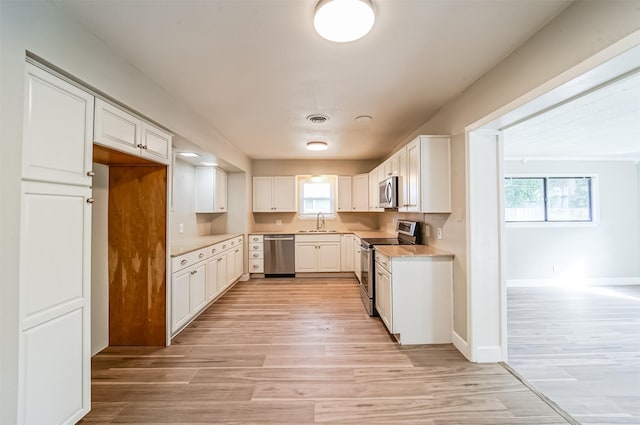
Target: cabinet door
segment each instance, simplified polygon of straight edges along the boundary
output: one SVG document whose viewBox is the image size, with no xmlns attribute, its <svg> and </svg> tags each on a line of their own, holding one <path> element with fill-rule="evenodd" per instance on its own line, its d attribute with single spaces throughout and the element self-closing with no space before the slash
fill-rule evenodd
<svg viewBox="0 0 640 425">
<path fill-rule="evenodd" d="M 354 258 L 353 243 L 353 235 L 348 234 L 341 236 L 341 271 L 345 272 L 354 271 L 354 266 L 353 262 Z"/>
<path fill-rule="evenodd" d="M 215 194 L 214 198 L 215 202 L 215 212 L 227 212 L 227 174 L 225 171 L 215 168 Z"/>
<path fill-rule="evenodd" d="M 274 210 L 282 212 L 297 212 L 296 197 L 296 185 L 295 176 L 278 176 L 274 178 Z"/>
<path fill-rule="evenodd" d="M 406 168 L 407 172 L 406 179 L 406 207 L 405 211 L 415 212 L 420 211 L 420 144 L 418 138 L 407 145 L 406 149 L 407 163 Z"/>
<path fill-rule="evenodd" d="M 253 212 L 273 212 L 273 177 L 253 177 Z"/>
<path fill-rule="evenodd" d="M 227 269 L 226 286 L 228 287 L 235 280 L 236 264 L 235 266 L 236 259 L 234 251 L 236 250 L 232 248 L 226 252 L 227 264 Z"/>
<path fill-rule="evenodd" d="M 159 163 L 168 164 L 170 156 L 172 137 L 172 135 L 149 124 L 143 122 L 142 127 L 142 139 L 141 143 L 142 147 L 141 155 L 146 158 Z"/>
<path fill-rule="evenodd" d="M 392 318 L 392 286 L 391 275 L 385 270 L 377 265 L 376 266 L 376 284 L 375 288 L 376 292 L 376 308 L 382 320 L 385 324 L 389 332 L 393 333 Z"/>
<path fill-rule="evenodd" d="M 87 174 L 92 168 L 92 149 L 94 97 L 74 86 L 30 64 L 27 64 L 23 142 L 23 163 L 22 178 L 29 179 L 86 186 L 91 186 L 91 179 Z"/>
<path fill-rule="evenodd" d="M 178 331 L 182 325 L 188 321 L 191 315 L 190 304 L 190 274 L 193 269 L 189 268 L 172 275 L 172 285 L 171 304 L 172 308 L 171 313 L 172 332 Z"/>
<path fill-rule="evenodd" d="M 195 212 L 200 213 L 210 213 L 214 212 L 214 168 L 210 167 L 196 167 L 196 208 Z"/>
<path fill-rule="evenodd" d="M 436 136 L 421 136 L 420 153 L 420 164 L 421 212 L 430 213 L 447 213 L 451 212 L 450 192 L 450 140 L 448 137 Z"/>
<path fill-rule="evenodd" d="M 369 197 L 369 178 L 368 174 L 360 174 L 353 176 L 352 182 L 352 189 L 351 193 L 352 209 L 355 212 L 364 212 L 368 211 Z"/>
<path fill-rule="evenodd" d="M 94 138 L 95 143 L 134 155 L 139 156 L 142 145 L 142 121 L 134 116 L 100 99 L 96 99 Z"/>
<path fill-rule="evenodd" d="M 317 256 L 317 249 L 316 243 L 295 243 L 295 272 L 314 272 L 318 271 Z"/>
<path fill-rule="evenodd" d="M 218 290 L 218 275 L 219 255 L 208 260 L 206 266 L 206 298 L 207 302 L 211 301 L 217 294 Z"/>
<path fill-rule="evenodd" d="M 76 423 L 90 410 L 90 382 L 91 366 L 90 336 L 91 226 L 91 205 L 86 202 L 91 193 L 88 187 L 58 184 L 23 181 L 22 191 L 20 229 L 19 300 L 19 346 L 16 352 L 19 356 L 18 424 Z"/>
<path fill-rule="evenodd" d="M 354 248 L 353 252 L 354 258 L 354 271 L 358 281 L 362 281 L 361 270 L 361 260 L 362 262 L 361 256 L 360 239 L 358 238 L 354 238 Z"/>
<path fill-rule="evenodd" d="M 216 293 L 218 294 L 223 291 L 227 288 L 227 254 L 221 254 L 217 259 L 218 266 L 217 269 L 217 284 L 218 284 Z"/>
<path fill-rule="evenodd" d="M 340 242 L 323 242 L 318 244 L 318 257 L 317 255 L 318 272 L 339 272 L 341 269 L 341 251 Z"/>
<path fill-rule="evenodd" d="M 338 176 L 337 191 L 338 189 L 337 206 L 337 212 L 352 212 L 352 176 Z"/>
<path fill-rule="evenodd" d="M 397 159 L 399 172 L 398 173 L 398 199 L 399 211 L 407 211 L 407 206 L 408 202 L 406 200 L 408 199 L 407 194 L 407 160 L 406 147 L 397 153 Z"/>
<path fill-rule="evenodd" d="M 234 249 L 234 264 L 235 268 L 234 273 L 234 277 L 233 281 L 234 281 L 241 277 L 243 273 L 243 247 L 244 246 L 240 245 Z"/>
<path fill-rule="evenodd" d="M 206 265 L 204 262 L 200 262 L 192 269 L 190 276 L 190 311 L 192 315 L 198 312 L 206 303 L 207 298 L 206 295 Z"/>
</svg>

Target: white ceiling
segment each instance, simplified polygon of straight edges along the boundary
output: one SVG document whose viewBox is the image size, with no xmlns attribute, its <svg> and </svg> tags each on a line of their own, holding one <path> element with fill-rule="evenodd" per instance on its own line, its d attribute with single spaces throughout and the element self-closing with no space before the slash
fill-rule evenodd
<svg viewBox="0 0 640 425">
<path fill-rule="evenodd" d="M 505 145 L 504 150 L 505 157 L 511 159 L 533 159 L 537 158 L 640 160 L 640 71 L 624 78 L 617 79 L 601 88 L 586 93 L 569 102 L 563 103 L 531 118 L 504 130 Z"/>
<path fill-rule="evenodd" d="M 361 40 L 344 44 L 335 44 L 322 39 L 314 32 L 312 22 L 316 0 L 103 1 L 56 0 L 60 7 L 80 20 L 97 35 L 168 92 L 186 103 L 249 157 L 259 159 L 277 158 L 372 159 L 383 157 L 441 108 L 530 37 L 569 4 L 569 0 L 520 0 L 516 1 L 456 0 L 374 0 L 377 17 L 373 30 Z M 308 152 L 303 148 L 308 140 L 326 140 L 330 147 L 326 152 Z M 331 119 L 323 125 L 308 123 L 304 117 L 314 113 L 326 113 Z M 370 115 L 374 118 L 368 125 L 353 121 L 357 115 Z"/>
</svg>

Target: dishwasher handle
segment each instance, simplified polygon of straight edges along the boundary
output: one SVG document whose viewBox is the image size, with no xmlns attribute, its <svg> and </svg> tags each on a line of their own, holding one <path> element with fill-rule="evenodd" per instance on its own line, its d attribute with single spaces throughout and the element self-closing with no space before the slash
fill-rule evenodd
<svg viewBox="0 0 640 425">
<path fill-rule="evenodd" d="M 292 236 L 290 237 L 264 237 L 264 241 L 293 241 L 294 239 L 294 237 Z"/>
</svg>

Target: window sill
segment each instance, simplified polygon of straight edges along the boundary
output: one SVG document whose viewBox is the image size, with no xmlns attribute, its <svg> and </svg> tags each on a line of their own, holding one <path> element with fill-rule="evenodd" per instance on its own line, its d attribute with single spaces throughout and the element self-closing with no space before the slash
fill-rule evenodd
<svg viewBox="0 0 640 425">
<path fill-rule="evenodd" d="M 505 222 L 506 228 L 581 228 L 596 227 L 598 224 L 598 222 L 593 221 L 591 222 Z"/>
</svg>

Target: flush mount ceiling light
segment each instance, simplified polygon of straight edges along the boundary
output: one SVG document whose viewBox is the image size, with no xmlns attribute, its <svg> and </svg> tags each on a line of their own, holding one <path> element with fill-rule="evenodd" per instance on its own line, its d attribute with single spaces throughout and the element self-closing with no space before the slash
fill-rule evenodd
<svg viewBox="0 0 640 425">
<path fill-rule="evenodd" d="M 373 6 L 370 0 L 320 0 L 316 7 L 314 22 L 314 26 L 319 35 L 330 41 L 337 42 L 348 42 L 356 40 L 367 34 L 371 29 L 375 21 L 375 15 L 373 10 Z"/>
<path fill-rule="evenodd" d="M 360 115 L 355 118 L 355 121 L 359 123 L 367 123 L 371 121 L 372 121 L 372 116 L 368 115 Z"/>
<path fill-rule="evenodd" d="M 327 150 L 328 146 L 329 145 L 325 142 L 321 141 L 311 141 L 306 144 L 307 151 L 308 150 L 315 151 L 322 151 Z"/>
<path fill-rule="evenodd" d="M 179 156 L 180 155 L 184 157 L 199 157 L 200 155 L 196 153 L 192 152 L 179 152 Z"/>
<path fill-rule="evenodd" d="M 329 118 L 327 115 L 323 114 L 311 114 L 306 117 L 307 120 L 315 124 L 321 124 L 327 121 Z"/>
<path fill-rule="evenodd" d="M 217 164 L 213 162 L 201 162 L 201 165 L 214 167 L 218 165 Z"/>
</svg>

